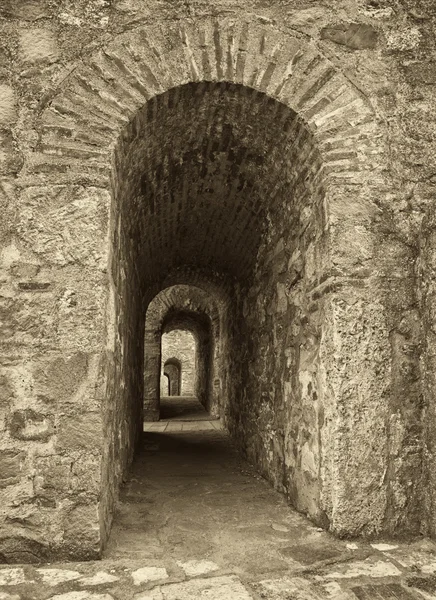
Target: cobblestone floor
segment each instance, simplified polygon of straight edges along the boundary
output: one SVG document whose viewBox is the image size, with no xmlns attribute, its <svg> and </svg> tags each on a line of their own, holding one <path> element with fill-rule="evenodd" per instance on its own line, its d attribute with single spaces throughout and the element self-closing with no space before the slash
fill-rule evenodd
<svg viewBox="0 0 436 600">
<path fill-rule="evenodd" d="M 205 418 L 184 421 L 170 415 L 165 422 L 145 424 L 143 449 L 133 466 L 130 478 L 122 491 L 120 505 L 108 547 L 101 561 L 83 563 L 0 566 L 0 600 L 351 600 L 436 600 L 436 545 L 425 539 L 403 542 L 384 540 L 370 543 L 359 540 L 340 541 L 316 527 L 286 505 L 285 501 L 238 456 L 218 422 L 210 419 L 199 407 L 193 408 Z"/>
</svg>

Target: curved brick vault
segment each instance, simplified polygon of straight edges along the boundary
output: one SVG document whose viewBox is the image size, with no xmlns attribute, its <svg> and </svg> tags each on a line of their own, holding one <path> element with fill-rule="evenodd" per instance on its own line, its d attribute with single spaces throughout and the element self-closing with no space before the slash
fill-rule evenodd
<svg viewBox="0 0 436 600">
<path fill-rule="evenodd" d="M 230 17 L 139 27 L 126 31 L 82 61 L 41 104 L 38 145 L 23 168 L 21 183 L 28 207 L 21 217 L 21 239 L 38 255 L 52 246 L 51 269 L 62 269 L 65 282 L 83 279 L 80 316 L 67 294 L 61 306 L 68 324 L 55 340 L 60 357 L 77 350 L 87 353 L 88 413 L 69 413 L 68 427 L 94 419 L 95 445 L 82 454 L 66 442 L 59 453 L 81 465 L 91 454 L 102 473 L 96 491 L 84 490 L 79 512 L 91 524 L 80 546 L 47 523 L 71 519 L 72 509 L 57 504 L 46 511 L 43 529 L 50 544 L 76 555 L 98 554 L 109 534 L 118 485 L 130 463 L 140 434 L 142 417 L 144 336 L 146 306 L 168 285 L 195 284 L 212 294 L 217 311 L 210 319 L 215 345 L 213 366 L 219 369 L 218 394 L 222 418 L 244 453 L 293 505 L 319 523 L 342 535 L 414 530 L 418 527 L 411 505 L 420 506 L 419 485 L 409 487 L 413 462 L 401 440 L 393 457 L 387 438 L 386 380 L 389 376 L 389 329 L 379 291 L 380 257 L 374 252 L 377 199 L 385 168 L 381 126 L 375 119 L 370 103 L 306 36 L 289 34 L 256 19 L 234 22 Z M 59 234 L 59 220 L 73 213 L 76 230 Z M 406 467 L 395 470 L 397 456 L 404 457 Z"/>
</svg>

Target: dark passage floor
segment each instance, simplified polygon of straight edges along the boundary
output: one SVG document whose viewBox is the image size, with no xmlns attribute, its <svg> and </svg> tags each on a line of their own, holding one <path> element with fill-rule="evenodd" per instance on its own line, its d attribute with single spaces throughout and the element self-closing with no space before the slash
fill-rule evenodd
<svg viewBox="0 0 436 600">
<path fill-rule="evenodd" d="M 183 421 L 211 420 L 211 417 L 209 414 L 195 397 L 179 396 L 173 396 L 171 397 L 162 397 L 160 404 L 160 417 L 161 421 L 174 421 L 172 420 Z"/>
<path fill-rule="evenodd" d="M 287 569 L 296 560 L 308 564 L 316 560 L 330 559 L 349 552 L 342 543 L 338 543 L 312 525 L 303 517 L 290 509 L 281 495 L 275 491 L 238 455 L 218 421 L 211 419 L 195 398 L 165 398 L 162 413 L 167 418 L 155 423 L 145 424 L 143 446 L 133 466 L 130 479 L 122 491 L 120 509 L 115 522 L 106 556 L 111 557 L 141 556 L 155 559 L 192 560 L 209 559 L 225 569 L 248 574 L 258 574 Z"/>
</svg>

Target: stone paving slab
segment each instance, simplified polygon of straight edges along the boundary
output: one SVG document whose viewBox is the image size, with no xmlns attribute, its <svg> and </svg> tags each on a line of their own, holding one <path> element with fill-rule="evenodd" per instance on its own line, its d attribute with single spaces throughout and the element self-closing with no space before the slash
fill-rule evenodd
<svg viewBox="0 0 436 600">
<path fill-rule="evenodd" d="M 156 432 L 160 433 L 179 432 L 205 431 L 212 430 L 222 430 L 223 428 L 219 420 L 203 420 L 201 421 L 167 421 L 145 422 L 143 428 L 144 432 Z"/>
<path fill-rule="evenodd" d="M 325 564 L 325 543 L 319 556 L 320 560 L 307 565 L 291 560 L 287 569 L 257 577 L 251 576 L 200 556 L 196 559 L 178 560 L 108 560 L 63 564 L 0 566 L 0 600 L 436 600 L 436 576 L 429 572 L 436 556 L 436 545 L 428 541 L 397 545 L 395 549 L 403 564 L 388 556 L 392 551 L 382 551 L 362 542 L 353 543 L 355 558 L 334 557 L 339 541 L 333 540 L 331 557 L 332 563 Z M 371 554 L 362 559 L 362 552 Z"/>
<path fill-rule="evenodd" d="M 352 591 L 359 600 L 415 600 L 416 596 L 411 592 L 399 584 L 381 584 L 358 586 L 352 588 Z"/>
<path fill-rule="evenodd" d="M 196 579 L 186 582 L 161 586 L 149 592 L 135 596 L 135 600 L 206 600 L 244 600 L 252 600 L 253 596 L 248 592 L 237 576 L 220 576 L 222 577 Z"/>
</svg>

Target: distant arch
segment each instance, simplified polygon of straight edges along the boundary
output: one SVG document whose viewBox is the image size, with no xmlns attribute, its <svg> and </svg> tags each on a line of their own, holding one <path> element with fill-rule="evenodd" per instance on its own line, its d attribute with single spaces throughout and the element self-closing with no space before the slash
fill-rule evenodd
<svg viewBox="0 0 436 600">
<path fill-rule="evenodd" d="M 166 360 L 163 366 L 163 374 L 168 377 L 169 390 L 168 396 L 180 396 L 182 392 L 182 365 L 181 361 L 174 357 Z"/>
</svg>

